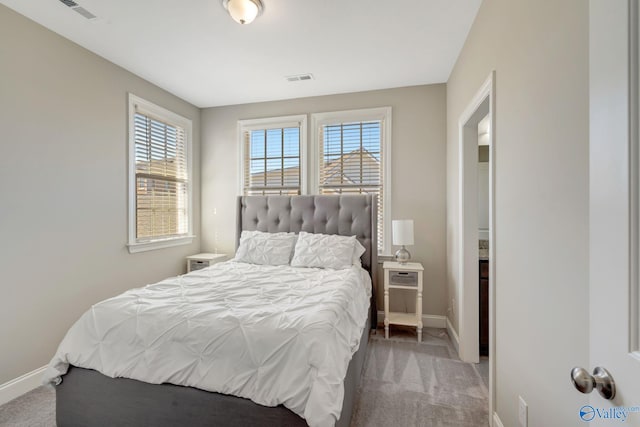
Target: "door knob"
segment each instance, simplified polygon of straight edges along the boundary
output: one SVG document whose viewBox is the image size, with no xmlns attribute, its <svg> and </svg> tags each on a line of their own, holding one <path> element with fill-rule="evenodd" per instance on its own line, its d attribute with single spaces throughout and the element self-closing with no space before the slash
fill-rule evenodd
<svg viewBox="0 0 640 427">
<path fill-rule="evenodd" d="M 601 367 L 596 367 L 593 371 L 593 375 L 591 375 L 584 368 L 574 367 L 571 371 L 571 378 L 576 389 L 582 393 L 589 394 L 595 387 L 604 399 L 610 400 L 614 398 L 616 393 L 615 382 L 609 372 L 605 369 Z"/>
</svg>

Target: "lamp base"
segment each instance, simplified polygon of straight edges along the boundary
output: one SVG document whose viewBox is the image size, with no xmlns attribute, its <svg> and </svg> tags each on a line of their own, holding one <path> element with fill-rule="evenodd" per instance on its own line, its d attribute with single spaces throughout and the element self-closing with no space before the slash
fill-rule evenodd
<svg viewBox="0 0 640 427">
<path fill-rule="evenodd" d="M 411 255 L 409 251 L 406 249 L 404 245 L 402 245 L 402 248 L 397 251 L 394 256 L 395 261 L 401 264 L 405 264 L 411 259 Z"/>
</svg>

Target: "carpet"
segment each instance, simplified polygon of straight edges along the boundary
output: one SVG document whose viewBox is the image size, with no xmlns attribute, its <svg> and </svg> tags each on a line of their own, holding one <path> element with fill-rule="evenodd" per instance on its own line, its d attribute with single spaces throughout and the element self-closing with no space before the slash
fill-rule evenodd
<svg viewBox="0 0 640 427">
<path fill-rule="evenodd" d="M 55 390 L 51 387 L 47 387 L 41 386 L 9 402 L 4 405 L 0 406 L 0 426 L 23 427 L 55 427 Z"/>
<path fill-rule="evenodd" d="M 414 330 L 394 330 L 389 340 L 384 339 L 384 332 L 380 330 L 372 336 L 352 422 L 352 427 L 414 426 L 419 427 L 481 427 L 489 425 L 487 379 L 483 377 L 487 360 L 478 366 L 460 361 L 444 329 L 425 329 L 423 343 L 417 343 Z"/>
</svg>

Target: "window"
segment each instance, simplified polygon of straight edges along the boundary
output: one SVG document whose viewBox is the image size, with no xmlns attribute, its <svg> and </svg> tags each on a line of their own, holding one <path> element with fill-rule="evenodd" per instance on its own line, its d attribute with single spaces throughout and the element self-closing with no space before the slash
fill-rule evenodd
<svg viewBox="0 0 640 427">
<path fill-rule="evenodd" d="M 374 194 L 378 196 L 378 249 L 381 254 L 390 254 L 390 159 L 391 107 L 317 114 L 312 114 L 313 143 L 308 151 L 306 140 L 306 115 L 249 120 L 239 120 L 238 125 L 240 152 L 240 175 L 239 194 L 248 195 L 349 194 Z M 309 156 L 307 170 L 307 152 Z"/>
<path fill-rule="evenodd" d="M 378 243 L 379 253 L 390 254 L 390 228 L 389 165 L 390 159 L 389 152 L 391 108 L 371 109 L 317 114 L 313 114 L 313 126 L 316 137 L 317 172 L 314 182 L 314 192 L 318 194 L 374 194 L 378 196 Z"/>
<path fill-rule="evenodd" d="M 304 185 L 306 178 L 305 158 L 306 148 L 306 116 L 290 116 L 277 118 L 250 120 L 240 120 L 239 129 L 241 152 L 241 195 L 298 195 L 304 193 Z"/>
<path fill-rule="evenodd" d="M 190 243 L 193 238 L 191 228 L 191 176 L 190 159 L 191 137 L 191 121 L 154 104 L 129 94 L 129 234 L 129 252 L 136 252 Z"/>
</svg>

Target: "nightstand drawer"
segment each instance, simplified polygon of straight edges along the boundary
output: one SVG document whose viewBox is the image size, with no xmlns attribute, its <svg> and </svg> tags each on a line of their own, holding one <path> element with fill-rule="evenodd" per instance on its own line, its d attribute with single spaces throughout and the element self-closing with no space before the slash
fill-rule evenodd
<svg viewBox="0 0 640 427">
<path fill-rule="evenodd" d="M 418 286 L 418 272 L 412 271 L 395 271 L 391 270 L 389 273 L 389 284 L 391 285 Z"/>
<path fill-rule="evenodd" d="M 190 260 L 189 269 L 189 271 L 193 271 L 202 269 L 210 266 L 211 262 L 207 260 Z"/>
</svg>

